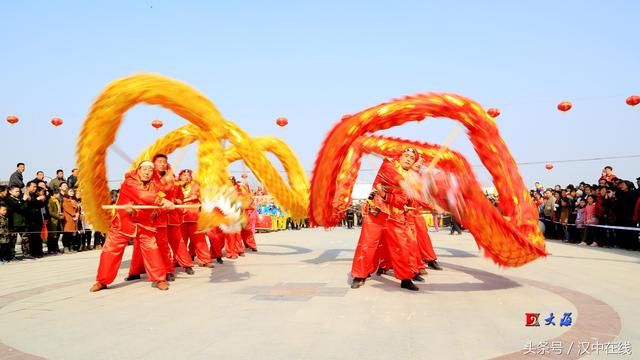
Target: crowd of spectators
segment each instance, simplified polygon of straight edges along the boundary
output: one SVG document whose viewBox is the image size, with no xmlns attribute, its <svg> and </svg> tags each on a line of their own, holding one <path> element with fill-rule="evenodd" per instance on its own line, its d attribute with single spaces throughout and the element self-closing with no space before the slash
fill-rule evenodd
<svg viewBox="0 0 640 360">
<path fill-rule="evenodd" d="M 57 255 L 101 248 L 104 242 L 104 234 L 95 231 L 85 218 L 82 207 L 82 198 L 78 188 L 78 169 L 73 169 L 71 175 L 65 178 L 63 169 L 56 170 L 56 177 L 47 182 L 44 171 L 37 171 L 34 179 L 24 181 L 25 163 L 18 163 L 15 172 L 11 174 L 7 185 L 0 185 L 0 262 L 27 259 L 37 259 L 47 255 Z M 21 254 L 16 254 L 15 248 L 19 240 L 21 250 Z"/>
<path fill-rule="evenodd" d="M 596 184 L 585 182 L 581 182 L 577 185 L 570 184 L 565 187 L 557 185 L 553 188 L 544 189 L 540 184 L 536 183 L 536 189 L 531 190 L 531 195 L 538 208 L 546 239 L 559 239 L 566 242 L 597 247 L 614 247 L 635 250 L 640 250 L 638 238 L 640 232 L 638 226 L 640 218 L 640 194 L 636 186 L 640 187 L 640 178 L 636 178 L 636 185 L 631 181 L 618 178 L 614 173 L 612 166 L 606 166 Z"/>
<path fill-rule="evenodd" d="M 81 195 L 78 189 L 78 169 L 73 169 L 70 176 L 66 178 L 63 169 L 57 169 L 55 178 L 47 181 L 43 171 L 37 171 L 33 180 L 24 181 L 25 163 L 18 163 L 15 172 L 11 174 L 8 185 L 0 185 L 0 262 L 27 259 L 37 259 L 47 255 L 57 255 L 101 248 L 104 242 L 104 234 L 93 230 L 92 226 L 87 222 L 83 212 Z M 606 166 L 596 184 L 581 182 L 577 185 L 569 184 L 564 188 L 560 185 L 545 189 L 538 182 L 530 194 L 539 211 L 541 224 L 546 238 L 595 247 L 615 247 L 634 250 L 640 250 L 639 234 L 640 208 L 640 177 L 636 179 L 636 183 L 618 178 L 614 173 L 612 166 Z M 261 215 L 286 216 L 265 191 L 258 187 L 253 193 L 257 212 Z M 361 204 L 354 204 L 347 209 L 342 225 L 348 228 L 362 225 Z M 308 227 L 308 221 L 298 224 L 288 220 L 286 228 Z M 16 256 L 15 247 L 20 240 L 22 256 Z M 111 195 L 113 204 L 117 198 L 117 190 L 112 190 Z M 490 200 L 497 203 L 497 197 L 489 196 Z"/>
</svg>

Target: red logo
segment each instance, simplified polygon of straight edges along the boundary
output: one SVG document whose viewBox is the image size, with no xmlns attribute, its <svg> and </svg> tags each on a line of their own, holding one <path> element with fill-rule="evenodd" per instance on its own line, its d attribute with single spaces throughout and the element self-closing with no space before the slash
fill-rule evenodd
<svg viewBox="0 0 640 360">
<path fill-rule="evenodd" d="M 540 313 L 525 313 L 526 319 L 525 326 L 540 326 L 539 323 L 539 317 Z"/>
</svg>

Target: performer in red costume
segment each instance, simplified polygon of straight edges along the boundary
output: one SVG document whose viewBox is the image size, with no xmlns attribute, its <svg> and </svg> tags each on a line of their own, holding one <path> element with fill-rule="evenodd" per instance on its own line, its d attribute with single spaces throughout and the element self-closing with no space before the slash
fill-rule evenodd
<svg viewBox="0 0 640 360">
<path fill-rule="evenodd" d="M 255 222 L 258 218 L 254 217 L 256 210 L 251 191 L 248 184 L 242 184 L 238 182 L 236 186 L 242 201 L 246 222 L 241 231 L 241 236 L 244 246 L 254 252 L 257 252 L 257 247 L 254 236 L 255 226 Z"/>
<path fill-rule="evenodd" d="M 104 245 L 102 250 L 95 284 L 90 288 L 91 292 L 99 291 L 107 288 L 108 284 L 112 283 L 116 276 L 128 241 L 132 238 L 139 243 L 144 266 L 148 275 L 154 286 L 161 290 L 168 290 L 169 286 L 166 280 L 166 268 L 155 239 L 156 230 L 153 219 L 154 213 L 158 210 L 117 210 L 112 222 Z M 152 162 L 147 160 L 140 163 L 137 170 L 127 173 L 120 189 L 117 205 L 158 205 L 167 210 L 174 209 L 174 204 L 166 199 L 158 189 L 152 179 L 154 171 L 154 166 Z"/>
<path fill-rule="evenodd" d="M 241 228 L 235 232 L 231 233 L 223 233 L 224 241 L 225 245 L 224 245 L 226 257 L 232 259 L 236 259 L 240 256 L 245 256 L 245 250 L 242 239 L 241 232 Z M 242 192 L 240 184 L 239 185 L 234 176 L 231 176 L 229 179 L 236 190 L 239 196 L 242 196 Z"/>
<path fill-rule="evenodd" d="M 185 243 L 189 242 L 195 253 L 201 266 L 206 267 L 213 267 L 211 256 L 206 241 L 205 233 L 197 231 L 197 223 L 199 215 L 199 208 L 185 209 L 181 217 L 181 237 Z M 192 170 L 182 170 L 179 174 L 180 182 L 181 186 L 179 188 L 184 204 L 200 204 L 199 184 L 192 179 Z M 171 226 L 171 218 L 170 220 L 170 228 Z"/>
<path fill-rule="evenodd" d="M 412 221 L 412 226 L 411 228 L 416 240 L 418 249 L 417 258 L 419 265 L 420 274 L 426 274 L 426 269 L 424 269 L 423 263 L 427 265 L 430 268 L 436 270 L 442 270 L 437 261 L 437 257 L 433 248 L 424 216 L 422 215 L 422 211 L 428 211 L 432 212 L 436 210 L 429 204 L 416 200 L 412 200 L 412 205 L 413 209 L 408 213 Z M 418 172 L 420 172 L 422 165 L 422 160 L 418 160 L 411 169 Z"/>
<path fill-rule="evenodd" d="M 352 266 L 352 288 L 356 289 L 363 285 L 367 277 L 376 270 L 378 257 L 377 252 L 381 240 L 386 242 L 395 277 L 401 280 L 401 287 L 407 289 L 415 291 L 420 290 L 411 280 L 414 276 L 414 270 L 410 263 L 405 212 L 410 200 L 400 187 L 400 182 L 417 159 L 417 150 L 408 147 L 397 160 L 384 159 L 374 182 L 373 204 L 364 218 L 361 232 L 358 244 L 356 248 Z"/>
<path fill-rule="evenodd" d="M 210 247 L 210 254 L 211 258 L 216 258 L 216 262 L 223 265 L 223 258 L 222 260 L 224 245 L 225 247 L 225 235 L 219 227 L 215 227 L 206 234 L 209 239 Z"/>
<path fill-rule="evenodd" d="M 429 206 L 416 200 L 410 199 L 405 215 L 406 219 L 406 225 L 409 249 L 409 260 L 414 272 L 413 280 L 423 282 L 426 280 L 420 275 L 427 275 L 426 267 L 423 261 L 423 252 L 433 251 L 430 239 L 426 230 L 426 224 L 421 214 L 422 209 L 428 210 L 431 209 Z M 384 238 L 378 248 L 379 255 L 381 259 L 377 272 L 378 275 L 385 274 L 392 266 L 386 244 Z"/>
<path fill-rule="evenodd" d="M 428 233 L 428 229 L 424 217 L 421 215 L 415 218 L 415 228 L 417 240 L 420 252 L 420 258 L 430 269 L 437 270 L 443 270 L 439 263 L 437 261 L 437 256 L 434 250 L 430 237 Z"/>
<path fill-rule="evenodd" d="M 182 238 L 182 233 L 180 228 L 181 218 L 179 210 L 175 209 L 169 211 L 165 211 L 161 210 L 157 212 L 155 221 L 157 230 L 156 235 L 156 241 L 162 255 L 166 268 L 168 281 L 175 281 L 175 271 L 174 260 L 172 256 L 172 250 L 178 264 L 185 269 L 185 272 L 190 275 L 194 275 L 193 266 L 193 261 Z M 175 178 L 168 162 L 167 156 L 163 154 L 156 154 L 153 159 L 155 170 L 152 180 L 159 191 L 163 193 L 166 199 L 177 204 L 182 204 L 182 191 L 176 183 Z M 129 271 L 129 275 L 124 279 L 128 281 L 140 279 L 140 275 L 144 269 L 142 263 L 138 244 L 134 241 L 133 253 Z"/>
</svg>

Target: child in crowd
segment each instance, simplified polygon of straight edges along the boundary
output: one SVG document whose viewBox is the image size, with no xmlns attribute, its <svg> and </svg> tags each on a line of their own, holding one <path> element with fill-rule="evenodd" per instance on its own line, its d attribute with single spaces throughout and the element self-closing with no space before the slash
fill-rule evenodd
<svg viewBox="0 0 640 360">
<path fill-rule="evenodd" d="M 8 209 L 5 204 L 0 204 L 0 263 L 3 264 L 10 259 L 9 252 L 10 237 L 9 236 L 9 220 L 7 215 Z"/>
</svg>

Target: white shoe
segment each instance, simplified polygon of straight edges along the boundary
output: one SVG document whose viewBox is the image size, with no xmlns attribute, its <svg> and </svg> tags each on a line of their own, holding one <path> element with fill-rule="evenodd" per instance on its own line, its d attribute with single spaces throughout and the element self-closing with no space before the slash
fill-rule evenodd
<svg viewBox="0 0 640 360">
<path fill-rule="evenodd" d="M 598 246 L 597 242 L 594 242 L 589 246 L 594 247 L 598 247 Z"/>
<path fill-rule="evenodd" d="M 577 245 L 583 246 L 587 245 L 586 242 L 582 241 L 584 242 L 581 242 Z"/>
</svg>

